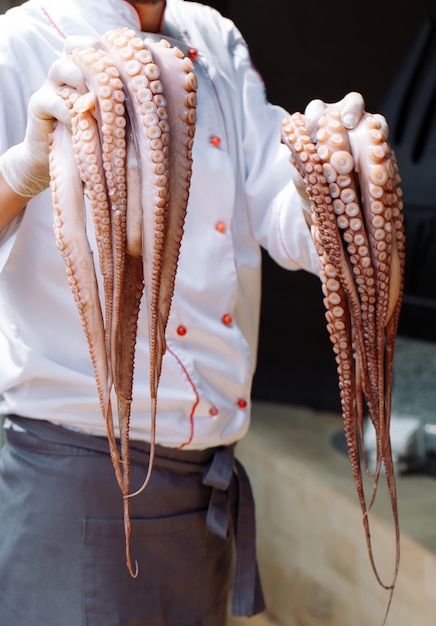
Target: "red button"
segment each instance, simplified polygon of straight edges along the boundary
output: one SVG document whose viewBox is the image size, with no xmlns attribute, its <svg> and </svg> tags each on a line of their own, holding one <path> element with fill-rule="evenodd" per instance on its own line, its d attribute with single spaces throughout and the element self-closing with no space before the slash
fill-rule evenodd
<svg viewBox="0 0 436 626">
<path fill-rule="evenodd" d="M 218 222 L 216 225 L 216 230 L 221 233 L 225 233 L 226 231 L 226 224 L 223 222 Z"/>
<path fill-rule="evenodd" d="M 213 146 L 219 148 L 221 144 L 221 140 L 219 137 L 215 136 L 213 136 L 212 138 L 211 136 L 210 142 Z"/>
<path fill-rule="evenodd" d="M 218 415 L 219 411 L 220 410 L 216 407 L 214 406 L 210 408 L 209 412 L 210 416 L 214 417 Z"/>
<path fill-rule="evenodd" d="M 183 336 L 186 335 L 187 331 L 186 327 L 181 325 L 177 328 L 177 333 L 179 336 Z"/>
<path fill-rule="evenodd" d="M 241 400 L 238 400 L 237 404 L 239 407 L 239 408 L 243 409 L 247 408 L 247 401 L 243 399 L 239 399 Z"/>
<path fill-rule="evenodd" d="M 192 48 L 188 51 L 188 57 L 192 60 L 196 60 L 198 56 L 198 52 L 196 49 Z"/>
<path fill-rule="evenodd" d="M 229 325 L 232 323 L 233 319 L 231 315 L 227 314 L 226 314 L 222 317 L 222 321 L 225 325 Z"/>
</svg>

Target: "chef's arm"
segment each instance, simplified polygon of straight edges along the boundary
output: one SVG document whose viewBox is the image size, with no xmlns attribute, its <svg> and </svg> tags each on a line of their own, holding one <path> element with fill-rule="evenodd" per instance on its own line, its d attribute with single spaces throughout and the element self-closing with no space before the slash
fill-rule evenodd
<svg viewBox="0 0 436 626">
<path fill-rule="evenodd" d="M 28 199 L 16 193 L 7 183 L 0 172 L 0 232 L 23 210 L 26 205 Z"/>
</svg>

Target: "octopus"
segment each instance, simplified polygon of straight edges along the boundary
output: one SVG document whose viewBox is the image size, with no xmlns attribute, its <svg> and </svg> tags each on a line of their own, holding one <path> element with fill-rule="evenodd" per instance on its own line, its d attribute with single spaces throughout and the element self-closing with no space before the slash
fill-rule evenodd
<svg viewBox="0 0 436 626">
<path fill-rule="evenodd" d="M 317 251 L 328 332 L 332 343 L 337 367 L 342 412 L 347 448 L 362 514 L 370 562 L 378 582 L 390 591 L 389 608 L 399 568 L 399 528 L 396 489 L 389 431 L 392 389 L 393 357 L 402 299 L 405 258 L 405 238 L 400 174 L 395 156 L 388 142 L 388 129 L 383 117 L 366 113 L 355 129 L 348 132 L 342 125 L 339 112 L 328 107 L 320 119 L 314 141 L 309 136 L 304 115 L 296 113 L 285 118 L 282 127 L 282 140 L 290 148 L 290 160 L 302 178 L 310 201 L 311 211 L 308 221 Z M 374 558 L 370 535 L 369 513 L 374 502 L 382 467 L 385 471 L 395 528 L 396 555 L 393 579 L 389 585 L 381 580 Z M 375 470 L 369 471 L 363 444 L 364 417 L 368 413 L 375 432 L 377 445 Z M 363 484 L 363 468 L 373 482 L 372 493 L 368 503 Z"/>
<path fill-rule="evenodd" d="M 195 130 L 197 82 L 192 62 L 166 40 L 157 41 L 140 37 L 133 31 L 124 28 L 106 33 L 92 45 L 79 46 L 68 55 L 84 75 L 89 92 L 81 95 L 66 86 L 59 92 L 71 111 L 71 129 L 57 123 L 51 137 L 50 166 L 55 242 L 64 259 L 69 286 L 74 297 L 89 348 L 112 464 L 123 497 L 127 568 L 133 577 L 137 576 L 130 549 L 130 500 L 144 489 L 150 480 L 155 452 L 158 390 L 166 344 L 165 335 L 173 295 L 192 172 L 192 149 Z M 366 114 L 353 132 L 345 130 L 336 111 L 328 108 L 320 120 L 316 140 L 310 140 L 303 115 L 297 113 L 284 119 L 282 137 L 291 154 L 291 161 L 302 177 L 311 201 L 310 227 L 318 254 L 328 330 L 335 354 L 347 446 L 362 512 L 369 555 L 378 582 L 393 592 L 399 564 L 399 530 L 395 480 L 389 436 L 393 355 L 401 304 L 405 246 L 400 181 L 397 163 L 388 142 L 386 127 L 379 116 Z M 130 481 L 129 435 L 139 310 L 144 298 L 148 322 L 151 434 L 149 466 L 141 489 L 132 492 Z M 386 471 L 396 531 L 397 554 L 393 582 L 387 585 L 381 580 L 373 557 L 368 516 L 375 498 L 382 468 Z M 363 484 L 362 464 L 359 449 L 367 409 L 377 436 L 377 461 L 372 474 L 363 454 L 363 465 L 374 484 L 371 500 L 367 504 Z M 90 222 L 96 243 L 96 260 L 90 244 Z"/>
<path fill-rule="evenodd" d="M 71 130 L 58 122 L 52 133 L 50 147 L 50 170 L 55 241 L 65 263 L 68 282 L 76 304 L 89 349 L 114 472 L 123 497 L 127 568 L 132 576 L 137 577 L 138 566 L 133 564 L 130 548 L 130 499 L 145 488 L 150 478 L 155 454 L 157 397 L 163 357 L 166 349 L 165 334 L 172 299 L 192 173 L 192 149 L 195 130 L 197 81 L 191 60 L 166 40 L 144 39 L 131 30 L 124 28 L 108 32 L 91 46 L 77 47 L 68 56 L 83 72 L 88 90 L 87 94 L 79 94 L 67 86 L 59 91 L 71 112 Z M 147 313 L 149 350 L 151 437 L 148 469 L 142 487 L 133 494 L 130 483 L 129 433 L 139 310 L 144 298 Z M 89 222 L 91 223 L 96 243 L 96 260 L 90 244 Z M 116 418 L 118 420 L 119 446 L 116 434 Z"/>
</svg>

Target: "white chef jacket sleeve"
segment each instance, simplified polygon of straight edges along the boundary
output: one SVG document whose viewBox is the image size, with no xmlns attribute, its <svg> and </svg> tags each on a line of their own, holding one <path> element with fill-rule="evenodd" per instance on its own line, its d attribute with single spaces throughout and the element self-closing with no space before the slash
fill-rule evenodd
<svg viewBox="0 0 436 626">
<path fill-rule="evenodd" d="M 304 269 L 318 275 L 319 271 L 317 255 L 309 229 L 305 220 L 300 197 L 292 181 L 289 149 L 281 141 L 281 122 L 288 113 L 280 107 L 271 105 L 267 100 L 263 81 L 253 66 L 245 41 L 240 35 L 235 41 L 234 54 L 236 70 L 242 96 L 242 113 L 244 161 L 246 165 L 245 178 L 247 206 L 254 236 L 278 264 L 289 269 Z"/>
</svg>

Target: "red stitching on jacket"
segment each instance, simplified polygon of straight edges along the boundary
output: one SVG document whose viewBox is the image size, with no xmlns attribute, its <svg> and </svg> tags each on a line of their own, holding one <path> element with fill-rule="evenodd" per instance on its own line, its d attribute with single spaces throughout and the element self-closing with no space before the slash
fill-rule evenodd
<svg viewBox="0 0 436 626">
<path fill-rule="evenodd" d="M 51 17 L 45 7 L 42 7 L 42 11 L 50 23 L 60 35 L 63 39 L 64 39 L 68 38 L 66 36 Z"/>
<path fill-rule="evenodd" d="M 194 414 L 200 400 L 195 386 L 186 368 L 183 364 L 180 358 L 167 346 L 167 349 L 177 361 L 179 365 L 183 371 L 195 395 L 195 400 L 191 410 L 190 417 L 190 433 L 187 441 L 181 444 L 177 449 L 181 449 L 188 445 L 192 442 L 194 434 Z"/>
</svg>

